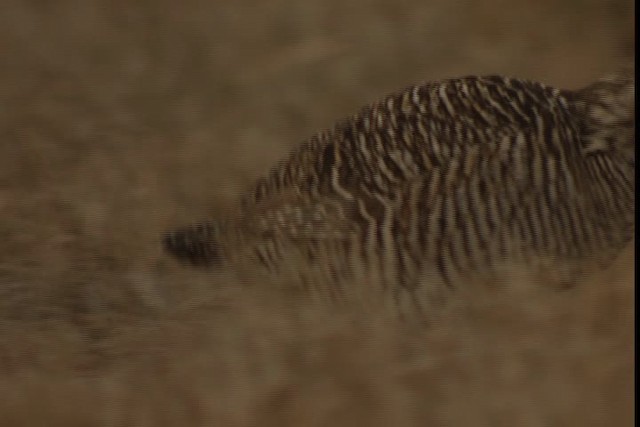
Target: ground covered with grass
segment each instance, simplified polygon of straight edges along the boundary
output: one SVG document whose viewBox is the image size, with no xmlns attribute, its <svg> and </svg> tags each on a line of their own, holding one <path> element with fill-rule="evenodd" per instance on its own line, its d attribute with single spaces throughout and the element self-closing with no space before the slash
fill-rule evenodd
<svg viewBox="0 0 640 427">
<path fill-rule="evenodd" d="M 428 1 L 241 0 L 230 2 L 89 0 L 48 2 L 5 0 L 0 17 L 0 373 L 0 424 L 15 426 L 177 426 L 388 425 L 501 426 L 630 425 L 633 420 L 634 248 L 630 245 L 611 268 L 580 281 L 577 287 L 559 291 L 514 270 L 508 287 L 498 290 L 471 282 L 427 328 L 401 324 L 373 310 L 313 305 L 300 296 L 276 292 L 258 283 L 248 288 L 228 274 L 184 268 L 162 254 L 159 242 L 163 230 L 219 213 L 233 204 L 242 190 L 304 138 L 390 91 L 420 81 L 471 74 L 497 73 L 535 79 L 560 87 L 577 88 L 608 72 L 634 53 L 633 1 L 432 0 Z"/>
</svg>

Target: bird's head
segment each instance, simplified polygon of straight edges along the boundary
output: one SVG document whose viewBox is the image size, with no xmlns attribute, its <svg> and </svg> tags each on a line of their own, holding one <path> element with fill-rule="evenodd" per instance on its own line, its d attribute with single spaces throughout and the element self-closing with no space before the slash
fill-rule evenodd
<svg viewBox="0 0 640 427">
<path fill-rule="evenodd" d="M 635 167 L 635 75 L 633 66 L 629 66 L 602 78 L 591 85 L 577 92 L 576 104 L 583 118 L 583 127 L 582 132 L 585 139 L 585 153 L 604 152 L 620 157 L 631 166 Z"/>
</svg>

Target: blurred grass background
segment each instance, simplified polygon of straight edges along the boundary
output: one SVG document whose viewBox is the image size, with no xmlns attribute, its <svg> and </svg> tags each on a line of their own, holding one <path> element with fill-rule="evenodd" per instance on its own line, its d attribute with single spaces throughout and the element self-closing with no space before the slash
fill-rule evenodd
<svg viewBox="0 0 640 427">
<path fill-rule="evenodd" d="M 629 0 L 486 0 L 359 0 L 184 1 L 62 0 L 56 2 L 3 0 L 0 16 L 0 354 L 0 425 L 120 426 L 245 425 L 489 425 L 493 426 L 628 425 L 633 421 L 633 247 L 629 247 L 614 267 L 573 290 L 557 293 L 531 286 L 517 286 L 518 291 L 499 293 L 473 291 L 428 330 L 416 330 L 373 316 L 308 306 L 258 290 L 245 291 L 230 277 L 180 267 L 161 253 L 158 236 L 166 229 L 213 215 L 232 205 L 242 190 L 303 139 L 387 93 L 416 82 L 470 74 L 499 73 L 538 80 L 565 88 L 581 87 L 634 55 L 634 3 Z"/>
</svg>

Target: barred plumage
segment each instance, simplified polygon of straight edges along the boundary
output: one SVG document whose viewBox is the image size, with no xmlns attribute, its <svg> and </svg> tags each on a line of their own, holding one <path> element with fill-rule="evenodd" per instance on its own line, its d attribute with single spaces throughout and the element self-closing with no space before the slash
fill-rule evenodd
<svg viewBox="0 0 640 427">
<path fill-rule="evenodd" d="M 460 276 L 489 270 L 502 260 L 522 260 L 533 255 L 568 261 L 588 258 L 607 259 L 632 238 L 634 228 L 635 158 L 634 70 L 625 70 L 577 91 L 558 90 L 535 82 L 496 76 L 459 78 L 409 87 L 361 110 L 358 114 L 339 123 L 332 129 L 316 134 L 264 177 L 244 196 L 236 212 L 221 221 L 205 223 L 172 232 L 165 237 L 165 246 L 173 255 L 196 264 L 232 264 L 252 259 L 273 273 L 307 264 L 334 284 L 338 290 L 357 278 L 376 283 L 399 300 L 407 297 L 416 308 L 424 304 L 420 275 L 436 275 L 444 284 L 454 286 Z"/>
</svg>

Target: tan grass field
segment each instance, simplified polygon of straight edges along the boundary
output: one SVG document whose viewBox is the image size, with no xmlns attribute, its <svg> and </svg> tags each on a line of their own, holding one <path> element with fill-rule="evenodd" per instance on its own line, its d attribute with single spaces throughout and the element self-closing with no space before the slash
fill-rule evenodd
<svg viewBox="0 0 640 427">
<path fill-rule="evenodd" d="M 232 205 L 241 190 L 304 138 L 390 91 L 420 81 L 471 74 L 498 73 L 539 80 L 566 88 L 578 88 L 623 62 L 634 53 L 634 4 L 630 0 L 564 0 L 428 0 L 184 1 L 64 0 L 53 2 L 4 0 L 0 17 L 0 426 L 630 426 L 634 418 L 634 245 L 630 245 L 611 268 L 583 280 L 575 288 L 559 290 L 514 271 L 508 286 L 500 290 L 470 282 L 427 328 L 397 322 L 371 309 L 317 306 L 258 284 L 248 288 L 228 275 L 182 267 L 163 255 L 158 240 L 165 229 L 211 216 Z"/>
</svg>

